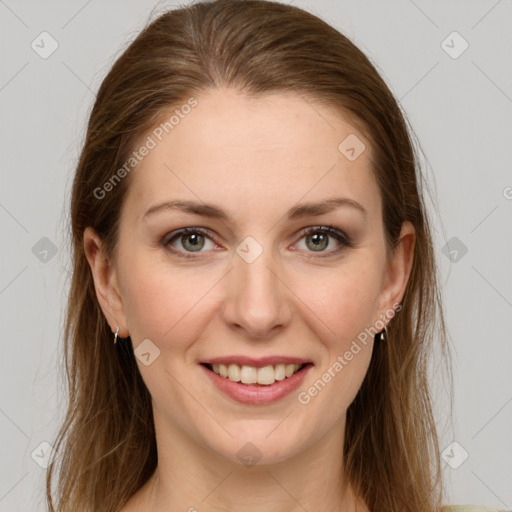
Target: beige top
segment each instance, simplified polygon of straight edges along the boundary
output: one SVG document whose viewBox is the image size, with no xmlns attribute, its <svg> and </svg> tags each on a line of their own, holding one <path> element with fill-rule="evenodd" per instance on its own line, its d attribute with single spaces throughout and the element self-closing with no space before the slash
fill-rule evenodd
<svg viewBox="0 0 512 512">
<path fill-rule="evenodd" d="M 504 509 L 499 509 L 493 508 L 477 505 L 449 505 L 442 507 L 442 512 L 511 512 Z"/>
</svg>

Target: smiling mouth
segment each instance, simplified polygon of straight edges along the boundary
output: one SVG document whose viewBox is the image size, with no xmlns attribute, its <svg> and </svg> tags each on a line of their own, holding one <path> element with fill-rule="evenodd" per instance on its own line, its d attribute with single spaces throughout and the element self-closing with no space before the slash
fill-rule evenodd
<svg viewBox="0 0 512 512">
<path fill-rule="evenodd" d="M 251 366 L 232 364 L 216 364 L 202 363 L 202 365 L 218 375 L 233 382 L 250 385 L 270 386 L 276 382 L 285 380 L 297 373 L 312 365 L 311 363 L 301 364 L 285 364 L 269 365 L 259 368 Z"/>
</svg>

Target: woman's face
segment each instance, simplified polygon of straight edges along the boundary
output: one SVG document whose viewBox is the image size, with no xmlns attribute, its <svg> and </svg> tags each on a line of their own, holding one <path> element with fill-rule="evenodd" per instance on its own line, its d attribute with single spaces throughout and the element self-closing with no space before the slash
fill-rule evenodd
<svg viewBox="0 0 512 512">
<path fill-rule="evenodd" d="M 155 143 L 131 173 L 129 190 L 121 211 L 117 259 L 106 271 L 106 280 L 100 280 L 100 265 L 88 251 L 100 302 L 114 332 L 119 324 L 121 337 L 130 336 L 142 376 L 152 396 L 158 435 L 186 439 L 191 445 L 239 463 L 251 459 L 261 464 L 282 461 L 318 443 L 328 434 L 343 432 L 346 412 L 362 383 L 371 359 L 374 333 L 381 331 L 402 298 L 411 264 L 412 227 L 405 223 L 402 241 L 391 262 L 386 260 L 380 193 L 370 169 L 370 141 L 332 110 L 291 94 L 270 95 L 253 100 L 223 88 L 195 97 L 198 104 L 166 133 L 155 129 L 144 136 L 141 145 L 150 136 Z M 237 383 L 204 367 L 206 362 L 225 363 L 215 370 L 249 383 Z M 295 362 L 307 365 L 288 381 L 285 367 Z M 95 235 L 88 229 L 85 236 L 86 247 L 94 246 Z M 250 383 L 259 378 L 264 384 Z"/>
</svg>

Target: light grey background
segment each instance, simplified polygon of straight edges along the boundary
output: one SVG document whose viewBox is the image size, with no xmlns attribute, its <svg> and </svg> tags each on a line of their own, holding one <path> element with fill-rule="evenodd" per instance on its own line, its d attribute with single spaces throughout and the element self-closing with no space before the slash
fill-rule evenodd
<svg viewBox="0 0 512 512">
<path fill-rule="evenodd" d="M 509 0 L 461 1 L 297 1 L 293 3 L 310 10 L 343 31 L 371 57 L 405 110 L 428 160 L 427 178 L 437 193 L 436 247 L 442 278 L 448 326 L 453 344 L 455 388 L 454 429 L 443 434 L 444 457 L 458 468 L 443 462 L 451 503 L 471 503 L 512 509 L 512 229 L 512 153 L 512 6 Z M 0 289 L 2 338 L 0 416 L 1 440 L 0 511 L 44 510 L 44 471 L 35 461 L 43 463 L 49 447 L 41 443 L 52 442 L 63 413 L 65 390 L 57 372 L 61 345 L 61 324 L 67 292 L 68 251 L 65 237 L 71 181 L 95 92 L 116 56 L 141 28 L 156 5 L 157 13 L 173 3 L 160 2 L 79 0 L 45 2 L 0 0 L 0 49 L 1 164 L 0 217 L 2 239 Z M 58 42 L 58 49 L 45 60 L 31 48 L 32 41 L 49 51 L 51 41 L 39 35 L 45 30 Z M 456 30 L 470 46 L 455 59 L 444 50 L 458 54 L 464 42 L 451 34 Z M 448 405 L 439 402 L 440 429 L 444 427 Z M 441 250 L 450 239 L 451 261 Z M 463 463 L 461 447 L 449 445 L 455 440 L 469 455 Z M 52 256 L 52 243 L 58 252 Z"/>
</svg>

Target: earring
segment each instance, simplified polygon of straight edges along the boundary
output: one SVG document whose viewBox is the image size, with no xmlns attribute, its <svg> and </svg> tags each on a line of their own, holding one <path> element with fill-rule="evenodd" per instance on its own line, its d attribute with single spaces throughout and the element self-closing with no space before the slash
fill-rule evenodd
<svg viewBox="0 0 512 512">
<path fill-rule="evenodd" d="M 119 326 L 117 326 L 117 328 L 114 338 L 114 344 L 116 344 L 119 332 Z"/>
<path fill-rule="evenodd" d="M 380 342 L 387 341 L 388 336 L 387 333 L 387 327 L 385 326 L 383 331 L 380 332 L 379 340 Z"/>
</svg>

